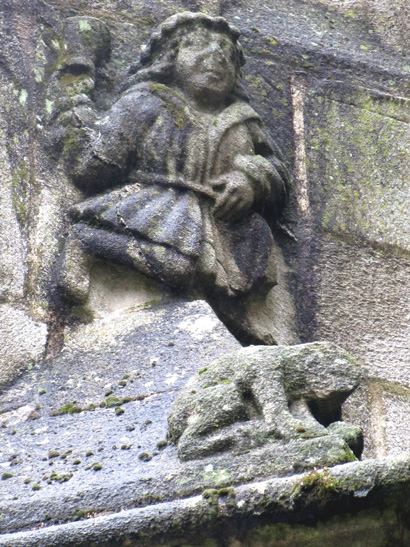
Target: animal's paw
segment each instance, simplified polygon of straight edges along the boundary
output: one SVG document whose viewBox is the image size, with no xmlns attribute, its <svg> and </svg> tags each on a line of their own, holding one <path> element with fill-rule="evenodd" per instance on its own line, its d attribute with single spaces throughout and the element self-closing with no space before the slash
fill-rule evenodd
<svg viewBox="0 0 410 547">
<path fill-rule="evenodd" d="M 296 428 L 296 432 L 299 438 L 308 439 L 328 435 L 329 433 L 326 428 L 319 423 L 312 423 L 310 420 L 309 423 L 302 421 L 300 423 Z"/>
<path fill-rule="evenodd" d="M 284 440 L 303 439 L 309 439 L 327 435 L 329 434 L 326 428 L 319 423 L 311 420 L 307 422 L 303 420 L 291 419 L 293 420 L 282 421 L 282 423 L 269 428 L 276 437 Z"/>
<path fill-rule="evenodd" d="M 335 435 L 342 438 L 348 445 L 357 458 L 360 458 L 361 454 L 363 450 L 363 433 L 360 427 L 349 423 L 345 422 L 338 421 L 330 424 L 327 428 L 330 434 Z"/>
</svg>

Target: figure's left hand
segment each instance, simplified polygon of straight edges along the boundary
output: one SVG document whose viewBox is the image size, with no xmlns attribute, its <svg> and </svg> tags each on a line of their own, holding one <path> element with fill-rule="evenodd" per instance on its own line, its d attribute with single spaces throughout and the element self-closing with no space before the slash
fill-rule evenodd
<svg viewBox="0 0 410 547">
<path fill-rule="evenodd" d="M 217 197 L 214 210 L 214 214 L 217 219 L 227 221 L 237 220 L 246 214 L 246 213 L 252 206 L 254 202 L 254 192 L 251 184 L 247 176 L 242 171 L 232 171 L 222 175 L 211 182 L 212 187 Z"/>
</svg>

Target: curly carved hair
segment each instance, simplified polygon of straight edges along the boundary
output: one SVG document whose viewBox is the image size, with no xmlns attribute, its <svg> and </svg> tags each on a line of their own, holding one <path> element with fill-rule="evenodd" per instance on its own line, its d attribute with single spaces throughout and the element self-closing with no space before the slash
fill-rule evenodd
<svg viewBox="0 0 410 547">
<path fill-rule="evenodd" d="M 175 62 L 181 41 L 183 37 L 201 27 L 213 30 L 227 35 L 231 39 L 236 51 L 236 59 L 235 63 L 236 75 L 234 86 L 231 95 L 232 101 L 239 100 L 249 101 L 249 97 L 242 83 L 242 73 L 241 68 L 244 64 L 245 60 L 241 46 L 238 40 L 241 32 L 222 17 L 212 17 L 203 13 L 183 12 L 174 15 L 165 20 L 151 35 L 148 44 L 143 48 L 139 62 L 128 69 L 130 75 L 122 89 L 123 91 L 138 83 L 145 81 L 155 81 L 166 84 L 172 84 Z"/>
</svg>

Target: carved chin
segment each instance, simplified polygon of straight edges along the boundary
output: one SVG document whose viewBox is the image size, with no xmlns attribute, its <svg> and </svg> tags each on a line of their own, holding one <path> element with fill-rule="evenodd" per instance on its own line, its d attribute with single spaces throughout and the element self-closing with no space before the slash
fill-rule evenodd
<svg viewBox="0 0 410 547">
<path fill-rule="evenodd" d="M 229 94 L 233 86 L 223 81 L 223 77 L 220 73 L 214 72 L 201 73 L 201 77 L 191 83 L 192 89 L 197 96 L 201 96 L 205 95 L 211 98 L 212 96 L 217 97 L 225 96 Z"/>
</svg>

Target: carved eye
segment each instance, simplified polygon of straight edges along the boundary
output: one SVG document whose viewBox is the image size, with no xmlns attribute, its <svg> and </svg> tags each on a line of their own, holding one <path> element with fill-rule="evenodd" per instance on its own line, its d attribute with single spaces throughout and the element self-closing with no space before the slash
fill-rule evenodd
<svg viewBox="0 0 410 547">
<path fill-rule="evenodd" d="M 194 40 L 190 37 L 188 35 L 183 41 L 182 45 L 185 47 L 189 47 L 193 45 L 194 44 Z"/>
</svg>

